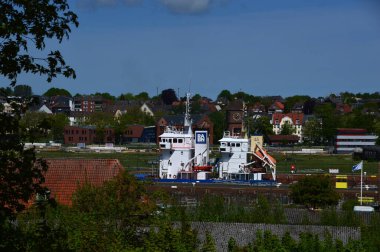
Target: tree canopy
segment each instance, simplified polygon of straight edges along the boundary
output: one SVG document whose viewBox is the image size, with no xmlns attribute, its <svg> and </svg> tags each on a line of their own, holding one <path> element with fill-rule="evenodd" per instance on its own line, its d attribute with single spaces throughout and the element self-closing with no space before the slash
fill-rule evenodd
<svg viewBox="0 0 380 252">
<path fill-rule="evenodd" d="M 312 176 L 307 176 L 298 181 L 299 182 L 291 186 L 291 197 L 295 203 L 303 204 L 309 207 L 316 208 L 328 206 L 337 204 L 340 197 L 338 193 L 334 190 L 332 182 L 329 176 L 322 175 L 316 175 Z"/>
<path fill-rule="evenodd" d="M 43 173 L 47 170 L 47 165 L 43 160 L 37 159 L 33 148 L 25 149 L 23 143 L 25 136 L 25 132 L 20 130 L 20 116 L 16 114 L 12 115 L 7 113 L 0 113 L 0 154 L 0 177 L 1 181 L 0 186 L 0 223 L 1 225 L 6 217 L 11 216 L 15 213 L 24 209 L 25 205 L 33 194 L 42 192 L 43 188 L 41 185 L 44 181 Z M 14 105 L 14 109 L 20 109 L 18 106 Z"/>
<path fill-rule="evenodd" d="M 24 85 L 17 85 L 18 74 L 29 73 L 46 76 L 48 82 L 59 75 L 75 78 L 75 71 L 67 65 L 59 51 L 51 51 L 45 56 L 41 56 L 44 52 L 47 39 L 56 39 L 60 44 L 64 38 L 68 38 L 71 31 L 71 25 L 78 26 L 77 15 L 69 10 L 69 6 L 66 0 L 37 0 L 29 1 L 1 0 L 0 5 L 0 75 L 10 80 L 11 86 L 15 86 L 15 94 L 19 88 L 24 92 L 25 96 L 31 95 L 31 87 Z M 28 105 L 25 101 L 19 105 L 12 103 L 13 113 L 0 112 L 0 135 L 1 139 L 0 146 L 0 178 L 1 182 L 0 189 L 0 223 L 17 212 L 23 210 L 26 202 L 37 193 L 43 193 L 44 189 L 41 185 L 44 181 L 43 173 L 48 169 L 45 162 L 36 158 L 35 149 L 24 149 L 24 143 L 29 131 L 23 131 L 20 125 L 20 118 Z M 47 120 L 42 125 L 37 125 L 36 128 L 45 128 Z M 33 51 L 38 56 L 31 55 Z"/>
<path fill-rule="evenodd" d="M 65 89 L 57 88 L 51 87 L 53 88 L 51 88 L 44 93 L 43 96 L 51 97 L 56 96 L 63 96 L 72 97 L 71 93 Z"/>
<path fill-rule="evenodd" d="M 35 54 L 39 56 L 30 55 L 33 50 L 44 51 L 47 39 L 56 39 L 60 44 L 64 38 L 68 38 L 72 25 L 77 26 L 79 25 L 76 14 L 70 10 L 66 0 L 40 0 L 26 1 L 2 0 L 0 3 L 0 36 L 1 40 L 0 45 L 0 74 L 9 79 L 12 86 L 16 85 L 19 73 L 29 73 L 43 75 L 47 77 L 47 81 L 49 82 L 58 75 L 62 75 L 66 77 L 76 77 L 74 69 L 67 65 L 59 50 L 51 51 L 45 56 L 40 56 L 40 52 Z"/>
</svg>

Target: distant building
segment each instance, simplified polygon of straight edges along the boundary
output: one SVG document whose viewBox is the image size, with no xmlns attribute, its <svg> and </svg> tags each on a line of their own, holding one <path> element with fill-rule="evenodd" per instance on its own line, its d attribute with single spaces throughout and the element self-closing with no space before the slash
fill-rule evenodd
<svg viewBox="0 0 380 252">
<path fill-rule="evenodd" d="M 54 114 L 59 113 L 63 113 L 67 115 L 69 115 L 71 111 L 74 111 L 74 105 L 73 100 L 71 97 L 61 96 L 54 96 L 50 98 L 49 106 Z"/>
<path fill-rule="evenodd" d="M 148 127 L 141 125 L 128 125 L 124 131 L 123 138 L 123 142 L 126 143 L 155 143 L 156 141 L 156 127 L 154 126 L 146 126 Z"/>
<path fill-rule="evenodd" d="M 115 143 L 115 137 L 114 130 L 111 128 L 105 128 L 104 130 L 103 139 L 98 139 L 98 135 L 96 133 L 96 127 L 94 126 L 65 126 L 64 131 L 64 143 L 67 144 L 81 144 L 83 143 L 87 145 L 89 144 L 100 143 Z"/>
<path fill-rule="evenodd" d="M 334 140 L 335 144 L 334 145 L 334 149 L 335 153 L 353 153 L 356 148 L 361 148 L 367 146 L 375 146 L 378 136 L 373 134 L 369 134 L 366 129 L 354 128 L 338 128 L 337 133 Z"/>
<path fill-rule="evenodd" d="M 273 131 L 275 135 L 279 135 L 281 132 L 285 124 L 287 124 L 291 126 L 294 130 L 293 136 L 294 135 L 298 136 L 300 143 L 302 140 L 303 134 L 303 130 L 304 114 L 302 113 L 289 113 L 285 114 L 281 113 L 274 113 L 272 116 L 271 124 L 273 125 Z"/>
<path fill-rule="evenodd" d="M 269 135 L 268 138 L 269 144 L 273 146 L 282 146 L 293 145 L 299 143 L 300 139 L 300 137 L 296 135 Z"/>
<path fill-rule="evenodd" d="M 232 135 L 240 135 L 242 132 L 243 120 L 245 115 L 243 109 L 244 105 L 242 101 L 240 100 L 236 100 L 234 101 L 229 103 L 229 104 L 226 109 L 226 113 L 227 129 Z"/>
<path fill-rule="evenodd" d="M 89 113 L 96 112 L 100 112 L 105 110 L 105 107 L 109 106 L 112 102 L 107 100 L 100 96 L 76 96 L 78 97 L 74 97 L 74 109 L 75 111 L 86 112 L 91 112 Z"/>
<path fill-rule="evenodd" d="M 285 108 L 284 104 L 279 101 L 275 101 L 268 109 L 268 114 L 281 113 L 283 113 Z"/>
</svg>

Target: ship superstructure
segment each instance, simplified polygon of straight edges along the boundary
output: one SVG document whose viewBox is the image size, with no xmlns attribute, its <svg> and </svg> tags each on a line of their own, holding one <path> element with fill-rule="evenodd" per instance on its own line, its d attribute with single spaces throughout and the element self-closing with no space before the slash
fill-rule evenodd
<svg viewBox="0 0 380 252">
<path fill-rule="evenodd" d="M 187 94 L 186 106 L 186 110 L 184 118 L 184 126 L 180 129 L 170 126 L 166 128 L 163 134 L 159 136 L 159 145 L 161 152 L 159 167 L 159 177 L 162 179 L 207 179 L 211 169 L 209 162 L 209 141 L 208 132 L 204 130 L 192 132 L 190 113 L 190 94 Z"/>
<path fill-rule="evenodd" d="M 262 146 L 262 142 L 256 142 L 254 137 L 248 137 L 248 132 L 244 124 L 244 120 L 242 120 L 242 131 L 236 134 L 228 131 L 224 132 L 223 138 L 219 140 L 220 144 L 219 150 L 221 155 L 220 159 L 217 165 L 220 179 L 233 180 L 262 180 L 262 175 L 268 171 L 272 174 L 272 179 L 276 181 L 276 160 L 268 154 Z M 246 109 L 245 105 L 243 102 L 243 113 Z"/>
</svg>

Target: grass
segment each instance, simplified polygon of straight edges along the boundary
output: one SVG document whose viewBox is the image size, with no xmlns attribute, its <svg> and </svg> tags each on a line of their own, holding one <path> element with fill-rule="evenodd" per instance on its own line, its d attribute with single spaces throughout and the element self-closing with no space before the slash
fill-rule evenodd
<svg viewBox="0 0 380 252">
<path fill-rule="evenodd" d="M 359 160 L 353 160 L 351 155 L 327 154 L 299 155 L 301 154 L 287 154 L 273 153 L 273 155 L 277 161 L 277 168 L 278 172 L 283 173 L 290 173 L 290 167 L 293 163 L 295 165 L 298 172 L 304 171 L 321 169 L 325 172 L 329 172 L 329 169 L 339 169 L 339 174 L 352 174 L 352 166 L 360 162 Z M 378 174 L 379 165 L 377 161 L 372 162 L 364 161 L 363 170 L 369 175 L 373 175 Z M 360 174 L 359 171 L 354 173 Z"/>
<path fill-rule="evenodd" d="M 277 169 L 278 173 L 290 173 L 290 166 L 294 164 L 298 172 L 305 172 L 322 169 L 324 172 L 328 173 L 330 169 L 339 169 L 339 174 L 352 174 L 352 166 L 360 161 L 353 160 L 351 155 L 341 155 L 315 154 L 311 155 L 289 154 L 285 155 L 281 153 L 270 153 L 277 161 Z M 158 167 L 159 154 L 155 152 L 142 152 L 120 153 L 69 152 L 59 151 L 40 151 L 37 155 L 38 157 L 47 158 L 67 158 L 90 159 L 118 159 L 125 168 L 131 170 L 139 170 L 141 169 L 150 170 Z M 372 162 L 364 161 L 364 171 L 369 175 L 377 175 L 379 167 L 378 162 Z M 360 171 L 355 173 L 360 174 Z"/>
</svg>

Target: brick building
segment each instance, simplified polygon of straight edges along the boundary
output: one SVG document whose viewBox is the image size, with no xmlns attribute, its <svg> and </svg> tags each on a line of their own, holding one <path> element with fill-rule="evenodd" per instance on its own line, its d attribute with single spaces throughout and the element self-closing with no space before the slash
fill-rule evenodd
<svg viewBox="0 0 380 252">
<path fill-rule="evenodd" d="M 100 143 L 114 143 L 115 141 L 115 134 L 113 129 L 111 128 L 105 128 L 103 134 L 97 134 L 97 131 L 95 126 L 65 126 L 64 131 L 64 143 L 67 144 L 74 144 L 83 143 L 87 145 L 89 144 Z M 103 137 L 101 138 L 103 139 L 99 139 L 99 136 Z"/>
</svg>

